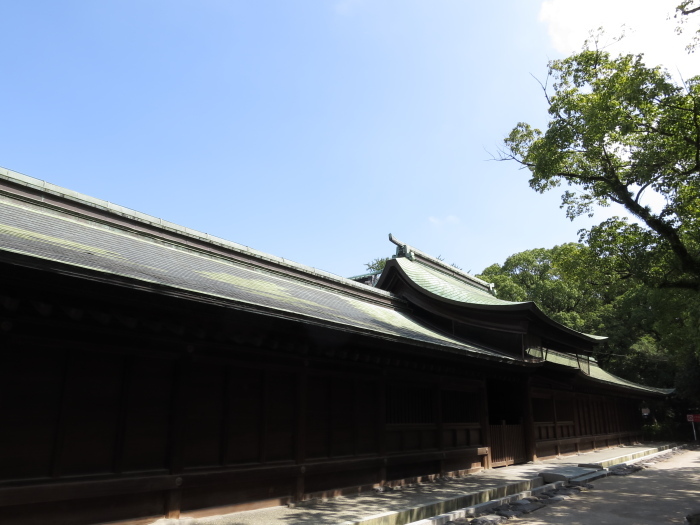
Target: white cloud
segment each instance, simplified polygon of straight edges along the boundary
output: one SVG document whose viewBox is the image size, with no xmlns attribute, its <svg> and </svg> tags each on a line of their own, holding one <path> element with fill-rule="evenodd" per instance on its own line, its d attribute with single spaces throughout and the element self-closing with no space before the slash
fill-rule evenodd
<svg viewBox="0 0 700 525">
<path fill-rule="evenodd" d="M 454 215 L 448 215 L 442 218 L 431 216 L 427 219 L 432 225 L 438 227 L 450 225 L 455 225 L 460 223 L 460 219 Z"/>
<path fill-rule="evenodd" d="M 647 66 L 663 65 L 675 76 L 679 70 L 685 79 L 699 73 L 697 55 L 690 55 L 684 50 L 688 40 L 688 36 L 678 36 L 674 30 L 676 23 L 673 16 L 678 0 L 589 0 L 585 2 L 570 0 L 544 0 L 541 5 L 540 20 L 546 24 L 553 47 L 563 55 L 568 55 L 581 49 L 583 43 L 591 31 L 603 26 L 610 41 L 621 34 L 624 28 L 625 37 L 619 42 L 612 45 L 609 49 L 612 54 L 625 53 L 644 53 Z"/>
</svg>

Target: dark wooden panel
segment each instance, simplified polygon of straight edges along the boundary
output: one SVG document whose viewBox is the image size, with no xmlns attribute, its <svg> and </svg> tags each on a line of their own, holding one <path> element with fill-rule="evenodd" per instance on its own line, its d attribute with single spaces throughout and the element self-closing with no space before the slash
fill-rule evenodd
<svg viewBox="0 0 700 525">
<path fill-rule="evenodd" d="M 363 485 L 369 485 L 379 483 L 379 467 L 356 470 L 340 470 L 333 472 L 328 472 L 323 474 L 307 475 L 305 479 L 305 492 L 310 493 L 334 489 Z"/>
<path fill-rule="evenodd" d="M 422 450 L 422 445 L 421 441 L 422 429 L 408 429 L 404 430 L 403 435 L 403 450 L 406 451 Z"/>
<path fill-rule="evenodd" d="M 354 405 L 355 401 L 355 386 L 352 380 L 340 381 L 333 382 L 333 404 L 330 416 L 332 419 L 332 428 L 331 437 L 332 457 L 353 455 L 355 447 L 354 443 L 355 415 Z"/>
<path fill-rule="evenodd" d="M 150 517 L 154 521 L 164 515 L 164 492 L 150 492 L 135 494 L 123 494 L 97 498 L 87 498 L 76 501 L 72 500 L 11 506 L 2 509 L 2 525 L 44 525 L 48 524 L 67 525 L 88 525 L 128 519 L 136 521 L 140 518 Z"/>
<path fill-rule="evenodd" d="M 461 470 L 467 470 L 482 467 L 481 458 L 478 454 L 470 453 L 463 457 L 445 460 L 443 466 L 444 471 L 451 472 Z"/>
<path fill-rule="evenodd" d="M 435 405 L 434 400 L 435 392 L 432 388 L 420 387 L 408 384 L 397 384 L 387 388 L 386 415 L 386 421 L 390 424 L 403 424 L 434 423 L 436 420 Z"/>
<path fill-rule="evenodd" d="M 554 401 L 550 398 L 538 398 L 536 397 L 532 399 L 532 404 L 533 418 L 534 422 L 547 422 L 554 421 Z"/>
<path fill-rule="evenodd" d="M 526 458 L 524 440 L 523 425 L 493 425 L 490 427 L 491 449 L 491 460 L 494 467 L 502 466 L 525 462 Z"/>
<path fill-rule="evenodd" d="M 67 402 L 62 416 L 64 428 L 62 448 L 57 463 L 57 473 L 61 476 L 107 473 L 112 471 L 114 462 L 117 431 L 119 420 L 119 406 L 122 386 L 124 357 L 119 355 L 73 351 L 69 362 L 68 379 L 66 394 Z"/>
<path fill-rule="evenodd" d="M 218 465 L 220 460 L 221 433 L 223 414 L 223 402 L 224 372 L 221 366 L 197 363 L 191 363 L 184 379 L 187 385 L 187 393 L 184 400 L 183 451 L 183 459 L 185 468 Z"/>
<path fill-rule="evenodd" d="M 575 412 L 574 405 L 574 400 L 570 398 L 568 399 L 555 399 L 555 406 L 556 416 L 558 421 L 573 421 Z"/>
<path fill-rule="evenodd" d="M 0 419 L 2 426 L 0 433 L 0 480 L 29 478 L 40 478 L 49 476 L 61 401 L 65 361 L 65 353 L 60 350 L 32 350 L 26 349 L 6 350 L 0 354 Z"/>
<path fill-rule="evenodd" d="M 307 408 L 307 415 L 306 454 L 307 458 L 322 458 L 330 456 L 330 418 L 332 398 L 331 381 L 328 377 L 314 376 L 309 376 L 308 385 Z"/>
<path fill-rule="evenodd" d="M 356 451 L 358 454 L 379 453 L 379 437 L 377 433 L 376 421 L 379 416 L 378 390 L 376 383 L 372 382 L 358 381 L 356 392 L 357 405 L 355 410 L 357 422 L 357 447 Z"/>
<path fill-rule="evenodd" d="M 59 481 L 37 485 L 33 484 L 5 487 L 0 488 L 0 507 L 6 507 L 25 504 L 87 499 L 91 498 L 112 497 L 120 495 L 141 492 L 159 492 L 177 488 L 177 476 L 160 475 L 140 477 L 109 479 L 94 479 L 89 481 L 75 482 L 65 482 Z"/>
<path fill-rule="evenodd" d="M 195 488 L 183 489 L 181 508 L 184 513 L 191 510 L 250 502 L 264 499 L 292 496 L 296 485 L 296 477 L 288 478 L 281 477 L 273 479 L 266 479 L 255 482 L 251 481 L 245 481 L 233 483 L 219 483 Z"/>
<path fill-rule="evenodd" d="M 295 430 L 297 390 L 297 378 L 295 374 L 289 374 L 269 373 L 268 378 L 266 401 L 266 418 L 265 453 L 266 461 L 289 460 L 294 459 Z"/>
<path fill-rule="evenodd" d="M 229 400 L 227 405 L 229 412 L 227 423 L 229 427 L 227 432 L 228 440 L 226 451 L 226 464 L 232 464 L 258 462 L 260 458 L 260 438 L 262 418 L 263 384 L 262 374 L 261 370 L 234 368 L 230 371 L 228 391 Z"/>
<path fill-rule="evenodd" d="M 421 476 L 427 476 L 433 474 L 439 474 L 441 470 L 440 465 L 440 461 L 433 461 L 406 463 L 397 465 L 390 465 L 387 469 L 387 480 L 397 480 Z"/>
<path fill-rule="evenodd" d="M 121 467 L 123 472 L 165 469 L 167 465 L 169 414 L 173 389 L 173 375 L 174 363 L 169 360 L 149 358 L 135 358 L 132 365 L 131 377 L 127 399 L 126 427 L 124 431 L 124 448 Z"/>
<path fill-rule="evenodd" d="M 481 415 L 480 407 L 482 402 L 480 393 L 476 391 L 443 390 L 442 393 L 442 414 L 444 423 L 475 423 L 480 421 Z"/>
<path fill-rule="evenodd" d="M 401 430 L 387 429 L 385 434 L 386 444 L 386 449 L 387 453 L 392 453 L 399 452 L 403 450 L 402 441 L 403 431 Z"/>
</svg>

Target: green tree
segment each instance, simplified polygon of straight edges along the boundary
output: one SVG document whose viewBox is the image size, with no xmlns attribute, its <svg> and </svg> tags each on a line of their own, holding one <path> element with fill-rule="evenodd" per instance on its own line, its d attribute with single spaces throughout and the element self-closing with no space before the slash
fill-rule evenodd
<svg viewBox="0 0 700 525">
<path fill-rule="evenodd" d="M 548 249 L 539 248 L 517 253 L 507 258 L 502 265 L 494 264 L 485 269 L 478 277 L 494 284 L 499 298 L 512 301 L 533 301 L 548 315 L 553 319 L 576 330 L 598 332 L 600 327 L 597 312 L 605 302 L 608 288 L 599 286 L 590 271 L 590 262 L 593 255 L 585 245 L 570 243 Z"/>
<path fill-rule="evenodd" d="M 503 264 L 494 264 L 485 269 L 478 277 L 494 283 L 499 298 L 515 301 L 533 301 L 551 318 L 573 329 L 605 336 L 609 338 L 596 357 L 603 368 L 623 378 L 644 384 L 659 386 L 675 386 L 684 399 L 700 401 L 700 363 L 697 343 L 700 339 L 700 295 L 689 289 L 665 289 L 655 288 L 611 271 L 607 261 L 600 261 L 595 251 L 585 245 L 571 243 L 552 248 L 527 250 L 508 257 Z"/>
<path fill-rule="evenodd" d="M 604 51 L 587 45 L 582 52 L 565 59 L 550 62 L 548 80 L 543 87 L 549 106 L 550 121 L 545 132 L 520 122 L 506 138 L 501 159 L 516 161 L 531 172 L 530 186 L 537 191 L 544 192 L 565 184 L 571 187 L 562 194 L 562 205 L 571 219 L 583 214 L 592 215 L 596 205 L 606 206 L 613 202 L 618 203 L 639 220 L 639 225 L 619 218 L 604 222 L 592 229 L 583 237 L 599 257 L 610 257 L 610 269 L 620 276 L 627 275 L 657 286 L 700 290 L 700 114 L 700 77 L 694 77 L 678 86 L 664 69 L 645 67 L 642 55 L 625 55 L 614 58 Z M 665 203 L 657 211 L 642 202 L 645 193 L 653 192 L 663 197 Z"/>
<path fill-rule="evenodd" d="M 378 272 L 383 270 L 389 258 L 376 258 L 369 262 L 370 263 L 365 263 L 366 268 L 368 272 Z"/>
<path fill-rule="evenodd" d="M 700 0 L 683 0 L 676 8 L 676 13 L 675 18 L 679 21 L 676 30 L 680 35 L 683 32 L 684 26 L 689 20 L 689 16 L 700 12 Z M 695 51 L 700 41 L 700 28 L 694 31 L 695 32 L 691 41 L 687 47 L 688 52 L 691 53 Z"/>
</svg>

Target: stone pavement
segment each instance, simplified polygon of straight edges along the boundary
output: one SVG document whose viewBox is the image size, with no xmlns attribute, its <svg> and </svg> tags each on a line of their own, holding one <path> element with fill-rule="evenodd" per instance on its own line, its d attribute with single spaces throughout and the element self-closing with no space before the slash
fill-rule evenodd
<svg viewBox="0 0 700 525">
<path fill-rule="evenodd" d="M 700 513 L 700 451 L 696 447 L 653 463 L 642 460 L 635 464 L 646 467 L 630 476 L 610 476 L 595 482 L 595 488 L 572 497 L 562 504 L 548 506 L 518 519 L 517 523 L 524 525 L 639 525 L 682 524 L 687 515 Z"/>
<path fill-rule="evenodd" d="M 293 508 L 278 507 L 203 518 L 188 518 L 186 512 L 179 520 L 167 519 L 157 520 L 156 525 L 382 525 L 401 525 L 416 522 L 423 524 L 440 525 L 458 516 L 449 517 L 447 513 L 517 494 L 520 499 L 529 496 L 531 492 L 545 489 L 540 472 L 567 469 L 583 464 L 600 468 L 631 461 L 670 448 L 668 444 L 654 444 L 620 447 L 534 463 L 487 470 L 464 477 L 419 484 L 398 490 L 366 493 Z M 560 481 L 558 489 L 567 481 Z"/>
</svg>

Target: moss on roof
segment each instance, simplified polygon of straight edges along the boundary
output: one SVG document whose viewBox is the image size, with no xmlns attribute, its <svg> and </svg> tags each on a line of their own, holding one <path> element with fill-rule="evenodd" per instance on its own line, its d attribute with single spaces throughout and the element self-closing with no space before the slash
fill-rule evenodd
<svg viewBox="0 0 700 525">
<path fill-rule="evenodd" d="M 6 198 L 0 201 L 0 251 L 12 252 L 115 275 L 212 296 L 259 307 L 283 315 L 289 313 L 322 323 L 334 323 L 380 336 L 407 340 L 413 343 L 435 345 L 461 354 L 517 361 L 497 351 L 467 343 L 430 329 L 415 321 L 399 309 L 374 303 L 351 294 L 340 291 L 335 287 L 306 282 L 282 273 L 277 273 L 184 245 L 125 230 L 87 218 L 64 214 L 32 204 L 12 202 Z M 377 291 L 383 298 L 387 292 Z"/>
</svg>

